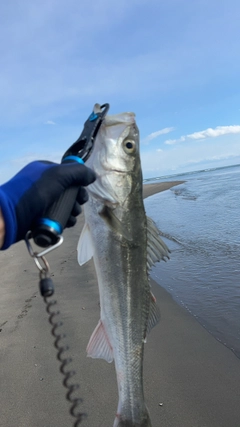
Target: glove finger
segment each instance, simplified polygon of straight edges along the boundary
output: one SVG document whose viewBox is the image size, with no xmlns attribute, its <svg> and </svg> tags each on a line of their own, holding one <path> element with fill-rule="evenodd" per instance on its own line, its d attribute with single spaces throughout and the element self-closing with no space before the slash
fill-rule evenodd
<svg viewBox="0 0 240 427">
<path fill-rule="evenodd" d="M 79 215 L 82 211 L 80 204 L 76 201 L 73 207 L 71 214 L 71 216 L 75 217 Z"/>
<path fill-rule="evenodd" d="M 77 197 L 76 199 L 78 203 L 82 205 L 83 204 L 87 202 L 89 197 L 88 194 L 87 190 L 83 187 L 80 187 L 78 193 Z"/>
<path fill-rule="evenodd" d="M 69 164 L 70 163 L 66 164 L 62 164 L 61 166 L 61 170 L 59 167 L 59 172 L 62 176 L 63 179 L 65 183 L 65 188 L 71 186 L 86 186 L 92 183 L 96 180 L 96 176 L 95 172 L 91 169 L 82 164 L 77 163 L 73 163 Z"/>
<path fill-rule="evenodd" d="M 68 220 L 66 226 L 66 228 L 70 228 L 74 226 L 76 224 L 77 220 L 75 217 L 71 215 Z"/>
</svg>

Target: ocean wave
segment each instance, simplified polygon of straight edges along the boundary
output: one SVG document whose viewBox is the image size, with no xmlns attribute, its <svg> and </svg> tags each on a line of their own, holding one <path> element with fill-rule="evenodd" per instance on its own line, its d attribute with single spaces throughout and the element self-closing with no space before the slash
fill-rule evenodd
<svg viewBox="0 0 240 427">
<path fill-rule="evenodd" d="M 191 191 L 185 187 L 175 187 L 169 190 L 176 196 L 180 196 L 182 199 L 187 200 L 193 200 L 193 201 L 197 200 L 198 196 L 199 195 L 195 194 Z"/>
</svg>

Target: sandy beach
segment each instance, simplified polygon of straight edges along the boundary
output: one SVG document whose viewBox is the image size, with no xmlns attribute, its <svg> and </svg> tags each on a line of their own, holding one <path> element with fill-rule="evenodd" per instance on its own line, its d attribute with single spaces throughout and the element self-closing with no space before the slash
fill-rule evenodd
<svg viewBox="0 0 240 427">
<path fill-rule="evenodd" d="M 240 427 L 240 360 L 227 348 L 216 340 L 184 309 L 178 305 L 166 291 L 152 280 L 153 290 L 161 310 L 161 322 L 152 330 L 145 348 L 144 374 L 145 396 L 150 413 L 153 427 Z M 65 398 L 65 390 L 62 385 L 62 376 L 59 372 L 59 364 L 57 360 L 44 303 L 38 291 L 38 272 L 26 249 L 25 244 L 21 242 L 0 255 L 1 280 L 0 301 L 0 427 L 69 427 L 73 425 L 73 419 L 68 413 L 69 405 Z M 64 244 L 48 256 L 55 285 L 55 295 L 64 325 L 61 330 L 66 333 L 66 342 L 70 348 L 69 354 L 73 359 L 72 367 L 76 372 L 73 382 L 78 382 L 80 387 L 76 395 L 82 397 L 81 412 L 87 413 L 87 417 L 82 423 L 82 427 L 112 427 L 118 399 L 114 365 L 101 360 L 93 360 L 86 357 L 86 347 L 91 334 L 99 319 L 99 301 L 96 277 L 92 261 L 80 268 L 76 260 L 76 250 L 79 237 L 84 221 L 83 215 L 80 216 L 77 226 L 64 232 Z M 179 181 L 144 185 L 144 198 L 165 190 L 180 183 Z"/>
</svg>

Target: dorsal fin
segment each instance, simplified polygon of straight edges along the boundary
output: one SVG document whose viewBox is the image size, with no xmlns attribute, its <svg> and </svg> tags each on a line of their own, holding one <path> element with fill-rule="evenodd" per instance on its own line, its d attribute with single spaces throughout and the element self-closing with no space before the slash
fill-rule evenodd
<svg viewBox="0 0 240 427">
<path fill-rule="evenodd" d="M 148 268 L 150 269 L 155 263 L 160 261 L 162 260 L 166 261 L 166 259 L 169 259 L 169 255 L 170 251 L 167 246 L 160 237 L 160 234 L 158 229 L 154 222 L 151 218 L 147 217 L 147 242 L 148 240 L 147 247 L 147 260 Z"/>
</svg>

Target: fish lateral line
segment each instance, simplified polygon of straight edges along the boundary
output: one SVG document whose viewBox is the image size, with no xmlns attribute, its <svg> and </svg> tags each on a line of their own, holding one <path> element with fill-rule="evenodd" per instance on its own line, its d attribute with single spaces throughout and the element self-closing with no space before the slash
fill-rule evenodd
<svg viewBox="0 0 240 427">
<path fill-rule="evenodd" d="M 133 243 L 133 239 L 129 232 L 128 231 L 124 226 L 121 221 L 117 218 L 112 209 L 105 205 L 104 205 L 102 209 L 98 212 L 99 216 L 104 220 L 107 225 L 114 233 L 118 233 L 119 234 L 126 240 L 131 243 Z"/>
</svg>

